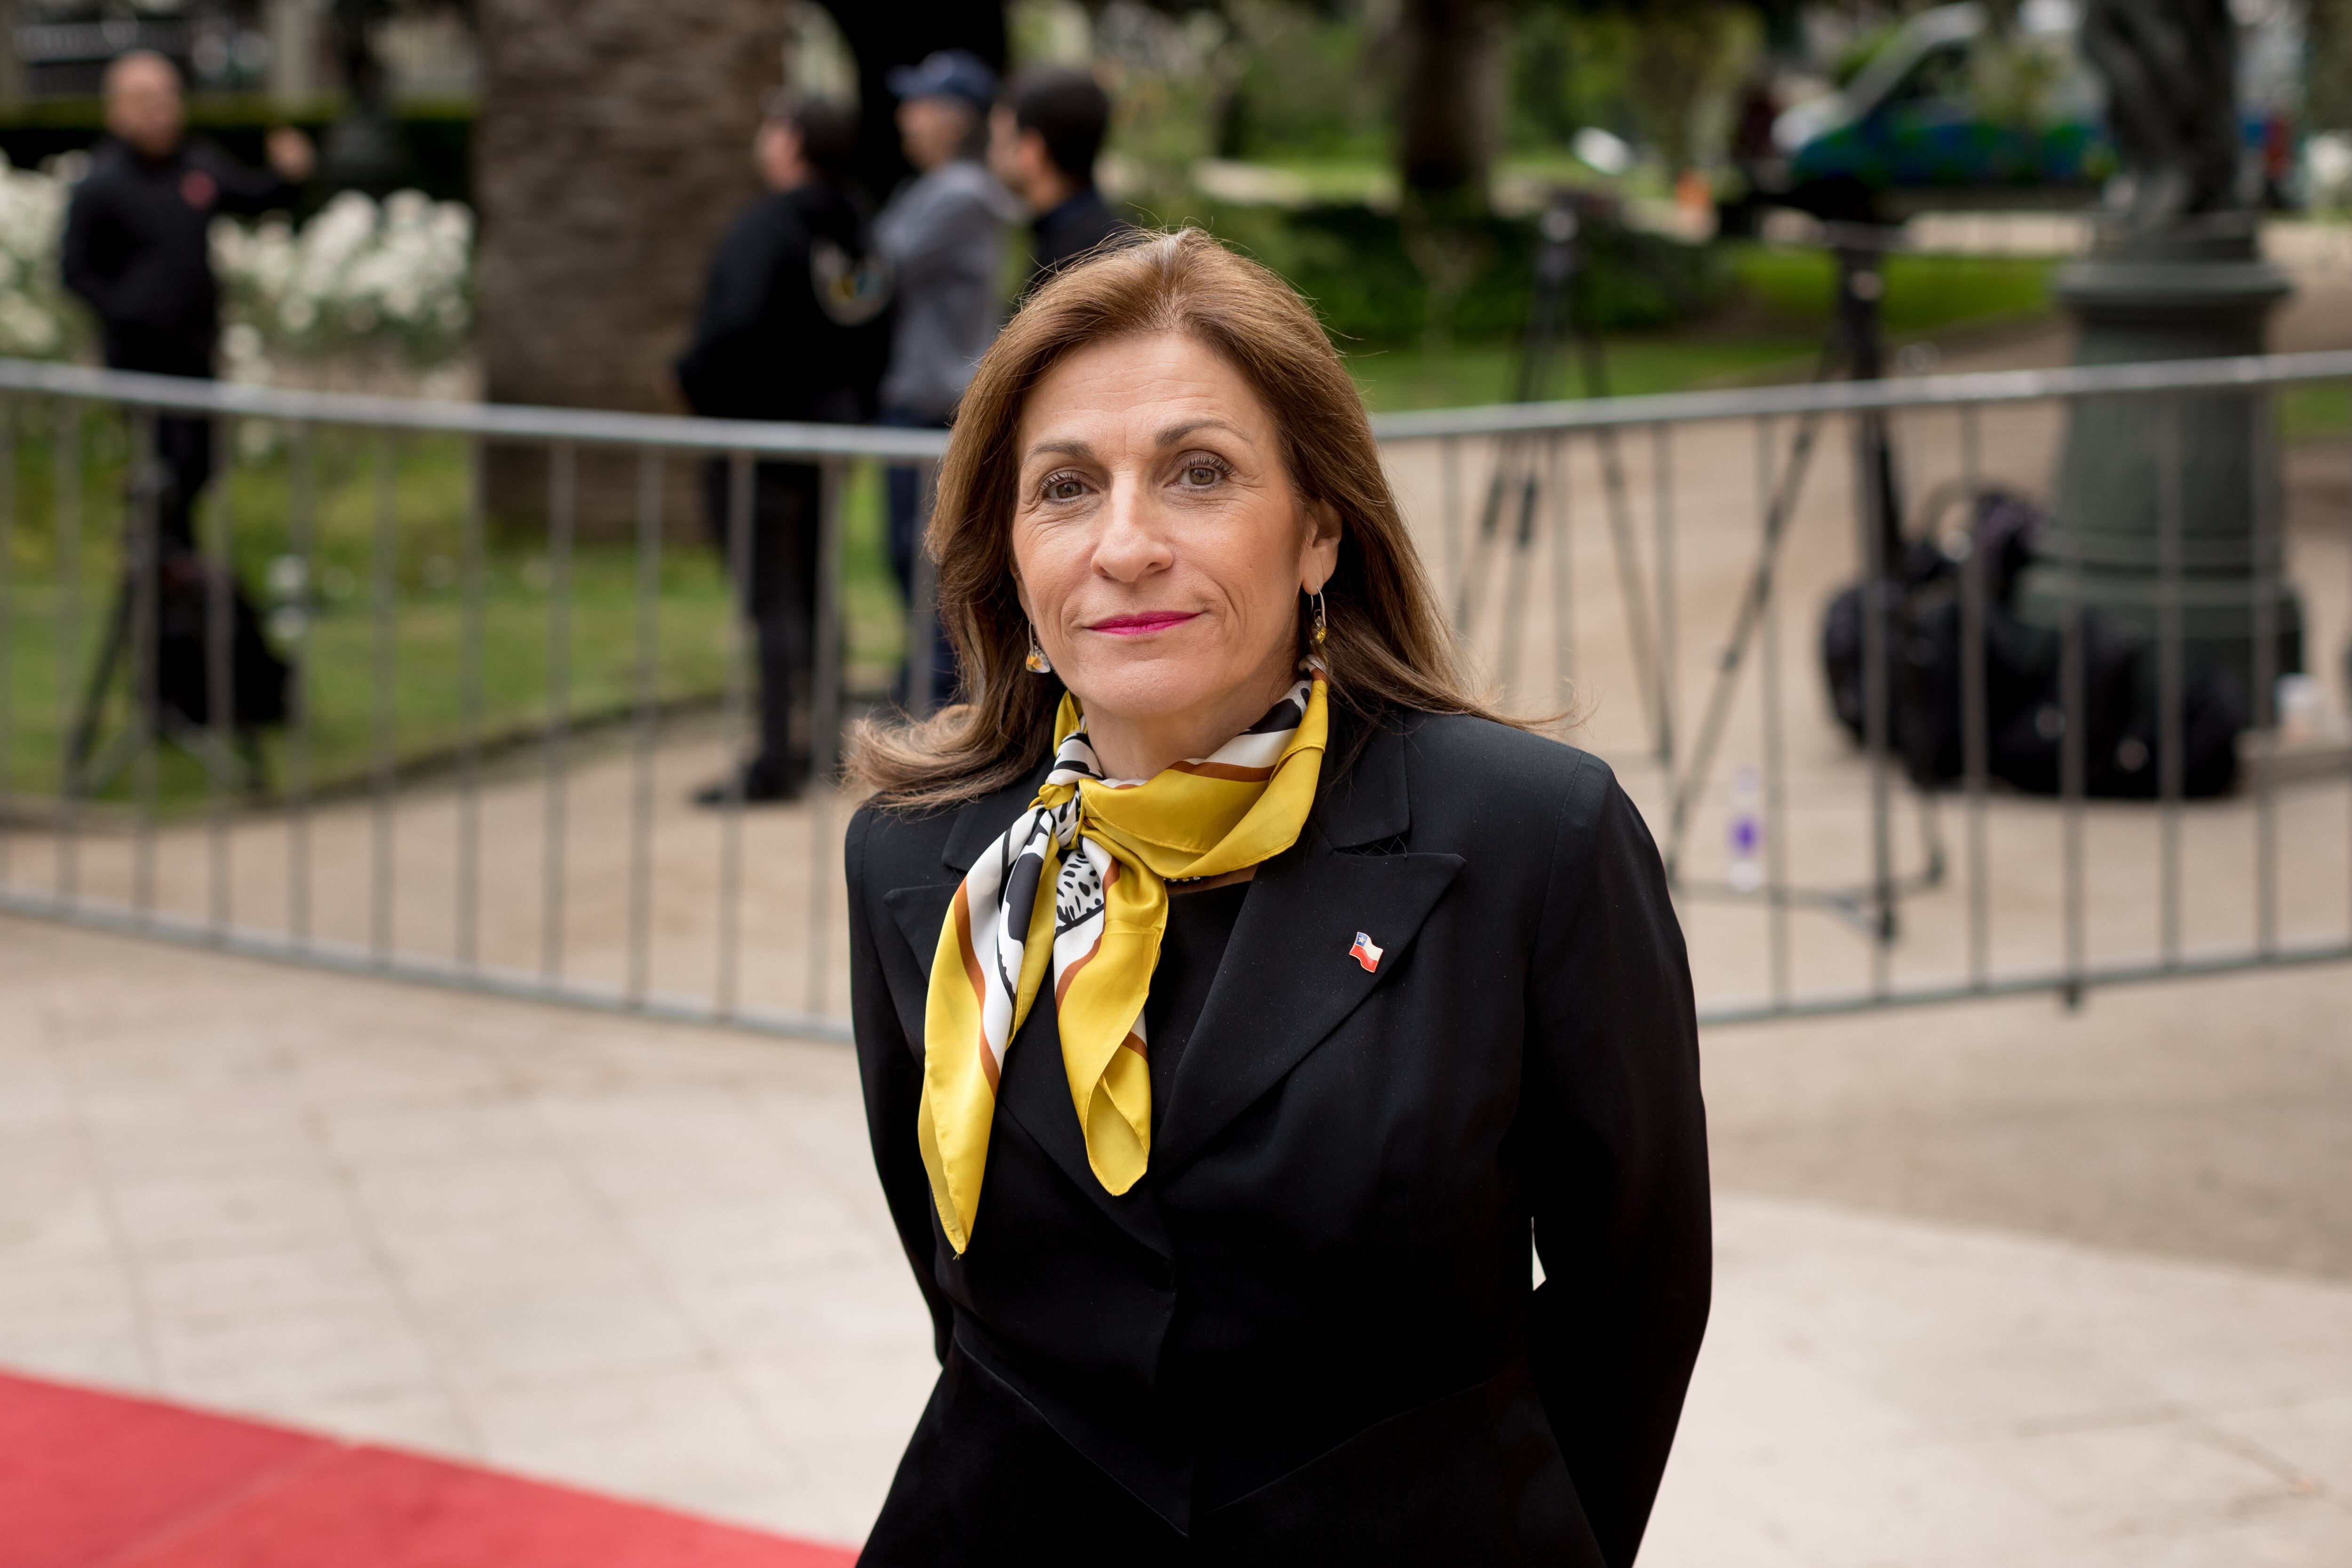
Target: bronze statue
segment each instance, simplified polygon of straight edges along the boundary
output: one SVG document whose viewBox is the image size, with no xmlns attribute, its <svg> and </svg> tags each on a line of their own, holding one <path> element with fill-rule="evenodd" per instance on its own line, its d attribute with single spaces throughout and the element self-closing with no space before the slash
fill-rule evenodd
<svg viewBox="0 0 2352 1568">
<path fill-rule="evenodd" d="M 2235 87 L 2236 33 L 2228 0 L 2089 0 L 2081 23 L 2080 47 L 2107 92 L 2107 125 L 2132 179 L 2123 223 L 2139 232 L 2161 231 L 2197 215 L 2240 210 L 2240 141 Z"/>
</svg>

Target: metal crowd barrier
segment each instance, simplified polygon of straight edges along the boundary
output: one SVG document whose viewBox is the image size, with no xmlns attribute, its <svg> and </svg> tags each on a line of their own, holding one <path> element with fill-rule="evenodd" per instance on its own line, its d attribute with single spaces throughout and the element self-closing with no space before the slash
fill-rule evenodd
<svg viewBox="0 0 2352 1568">
<path fill-rule="evenodd" d="M 728 422 L 282 391 L 0 360 L 0 909 L 330 967 L 816 1037 L 845 1037 L 835 764 L 845 706 L 844 500 L 858 465 L 937 462 L 938 432 Z M 2352 386 L 2352 353 L 1818 384 L 1395 415 L 1374 421 L 1426 560 L 1500 702 L 1527 714 L 1579 709 L 1571 736 L 1616 765 L 1660 838 L 1691 936 L 1705 1018 L 1720 1022 L 2105 984 L 2352 956 L 2352 770 L 2322 746 L 2287 768 L 2273 703 L 2274 587 L 2287 570 L 2284 497 L 2256 484 L 2254 685 L 2246 783 L 2224 803 L 2187 801 L 2180 786 L 2180 465 L 2159 465 L 2165 594 L 2157 798 L 2127 805 L 2087 798 L 2082 617 L 2065 626 L 2063 787 L 2049 800 L 2009 794 L 1988 776 L 1984 563 L 1960 563 L 1967 767 L 1948 792 L 1907 786 L 1887 728 L 1897 659 L 1877 616 L 1863 617 L 1868 734 L 1851 747 L 1789 696 L 1822 589 L 1889 569 L 1870 542 L 1883 491 L 1862 479 L 1876 429 L 1893 445 L 1901 495 L 2044 486 L 2062 411 L 2084 397 L 2138 398 L 2172 429 L 2195 395 L 2242 394 L 2262 450 L 2273 451 L 2276 395 L 2301 385 Z M 734 773 L 750 734 L 750 636 L 726 588 L 687 605 L 723 622 L 721 668 L 664 689 L 668 574 L 692 552 L 672 536 L 681 466 L 721 461 L 735 580 L 746 570 L 756 464 L 786 459 L 822 469 L 811 741 L 819 778 L 798 805 L 753 813 L 734 791 L 713 814 L 674 812 L 688 766 Z M 345 625 L 366 668 L 333 669 L 313 646 L 318 615 L 293 614 L 273 634 L 292 672 L 283 736 L 268 760 L 237 721 L 230 567 L 267 550 L 299 587 L 292 608 L 320 611 L 320 450 L 332 438 L 364 494 L 365 575 Z M 156 637 L 171 634 L 158 572 L 158 420 L 210 416 L 219 470 L 200 519 L 205 717 L 191 725 L 154 691 Z M 404 585 L 403 450 L 453 438 L 469 454 L 446 583 L 431 592 Z M 511 604 L 491 613 L 487 584 L 524 551 L 536 720 L 494 713 L 487 682 L 520 659 Z M 453 743 L 420 752 L 403 731 L 403 655 L 448 660 Z M 525 541 L 487 513 L 484 449 L 534 452 L 545 482 Z M 284 468 L 283 523 L 240 521 L 229 479 L 251 428 L 268 433 Z M 633 477 L 625 528 L 597 541 L 583 536 L 583 457 Z M 574 578 L 592 551 L 626 584 L 627 613 L 585 622 Z M 364 765 L 322 782 L 313 766 L 320 724 L 365 734 Z M 625 671 L 625 700 L 583 705 L 583 653 Z M 92 701 L 105 647 L 129 679 L 124 699 Z M 2344 626 L 2324 606 L 2310 662 L 2331 663 Z M 2311 605 L 2352 608 L 2352 586 L 2303 578 Z M 928 660 L 914 658 L 900 700 L 925 704 Z M 1855 436 L 1853 463 L 1820 454 L 1837 427 Z M 119 713 L 110 749 L 76 732 Z M 1961 848 L 1944 850 L 1945 807 L 1959 813 Z M 2282 883 L 2282 802 L 2295 838 Z M 1729 803 L 1719 766 L 1745 750 Z M 202 788 L 164 791 L 165 763 Z M 2243 903 L 2242 933 L 2212 924 Z M 2352 562 L 2352 508 L 2336 531 Z"/>
</svg>

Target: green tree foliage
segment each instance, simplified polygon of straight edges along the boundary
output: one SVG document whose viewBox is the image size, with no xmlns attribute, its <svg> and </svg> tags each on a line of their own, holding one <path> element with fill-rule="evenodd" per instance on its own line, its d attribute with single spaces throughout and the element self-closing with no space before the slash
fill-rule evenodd
<svg viewBox="0 0 2352 1568">
<path fill-rule="evenodd" d="M 2307 45 L 2306 119 L 2314 130 L 2352 130 L 2352 0 L 2309 0 L 2305 20 Z"/>
<path fill-rule="evenodd" d="M 1474 260 L 1450 302 L 1438 298 L 1420 258 L 1412 254 L 1406 219 L 1360 205 L 1324 205 L 1295 210 L 1195 204 L 1175 218 L 1202 224 L 1289 279 L 1310 300 L 1343 348 L 1403 346 L 1430 337 L 1433 310 L 1450 308 L 1447 333 L 1470 341 L 1505 340 L 1521 332 L 1528 320 L 1536 237 L 1532 220 L 1487 216 L 1461 225 Z M 1577 307 L 1580 318 L 1608 331 L 1654 329 L 1687 321 L 1717 308 L 1728 299 L 1735 279 L 1716 251 L 1606 223 L 1587 228 L 1588 262 Z"/>
</svg>

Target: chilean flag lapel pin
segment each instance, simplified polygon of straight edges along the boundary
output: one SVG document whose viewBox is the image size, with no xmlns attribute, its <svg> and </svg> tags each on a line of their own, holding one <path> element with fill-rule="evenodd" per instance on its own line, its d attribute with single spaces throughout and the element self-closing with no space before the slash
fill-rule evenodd
<svg viewBox="0 0 2352 1568">
<path fill-rule="evenodd" d="M 1359 931 L 1348 955 L 1356 960 L 1367 973 L 1375 973 L 1384 950 L 1373 942 L 1368 933 Z"/>
</svg>

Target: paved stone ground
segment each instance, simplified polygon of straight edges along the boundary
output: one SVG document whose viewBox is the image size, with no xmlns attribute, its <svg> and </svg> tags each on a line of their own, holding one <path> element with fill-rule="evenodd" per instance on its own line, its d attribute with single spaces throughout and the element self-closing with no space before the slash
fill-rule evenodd
<svg viewBox="0 0 2352 1568">
<path fill-rule="evenodd" d="M 0 1364 L 412 1446 L 812 1536 L 854 1542 L 874 1513 L 932 1375 L 925 1321 L 873 1186 L 848 1052 L 334 976 L 10 919 L 0 927 Z M 2352 1559 L 2352 1254 L 2342 1213 L 2352 1095 L 2352 973 L 2315 970 L 2103 994 L 2078 1016 L 2027 1002 L 1713 1034 L 1706 1043 L 1718 1170 L 1718 1305 L 1645 1563 L 1698 1568 L 1970 1563 L 2333 1565 Z"/>
</svg>

